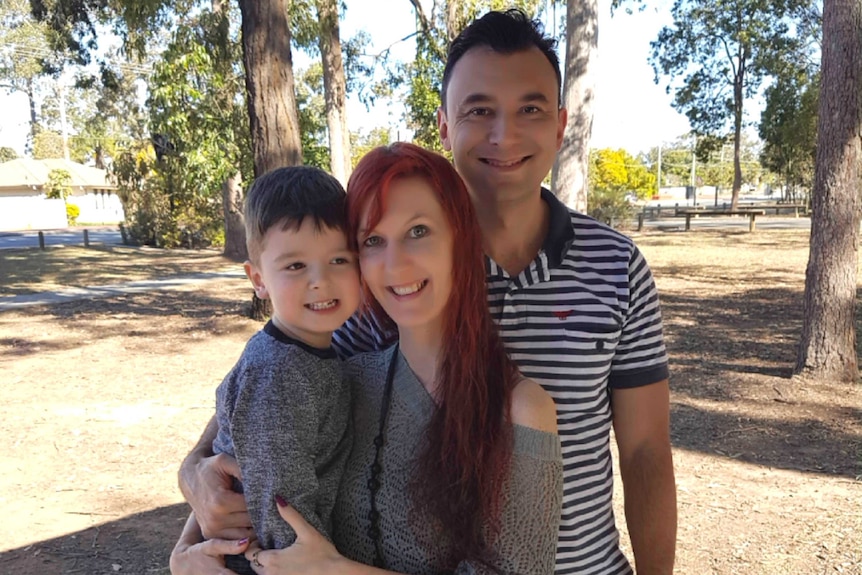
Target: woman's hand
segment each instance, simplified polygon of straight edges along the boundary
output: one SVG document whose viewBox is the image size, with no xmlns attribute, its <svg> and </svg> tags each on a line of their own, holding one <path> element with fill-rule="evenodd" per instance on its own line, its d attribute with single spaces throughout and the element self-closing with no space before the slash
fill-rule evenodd
<svg viewBox="0 0 862 575">
<path fill-rule="evenodd" d="M 193 513 L 189 517 L 181 535 L 170 556 L 170 569 L 172 575 L 237 575 L 225 567 L 224 555 L 241 553 L 249 547 L 249 539 L 235 540 L 213 539 L 204 541 L 202 533 Z"/>
<path fill-rule="evenodd" d="M 246 552 L 245 556 L 250 562 L 254 571 L 260 575 L 291 575 L 300 573 L 310 575 L 328 575 L 336 573 L 343 573 L 347 562 L 330 542 L 302 517 L 302 515 L 280 497 L 276 495 L 280 516 L 294 529 L 297 539 L 290 547 L 280 550 L 261 550 L 255 542 Z"/>
</svg>

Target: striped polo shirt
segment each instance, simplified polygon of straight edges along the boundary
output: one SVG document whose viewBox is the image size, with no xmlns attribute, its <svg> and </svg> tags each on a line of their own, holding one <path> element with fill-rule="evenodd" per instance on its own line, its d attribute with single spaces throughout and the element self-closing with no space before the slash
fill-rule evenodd
<svg viewBox="0 0 862 575">
<path fill-rule="evenodd" d="M 612 507 L 613 479 L 610 434 L 612 423 L 610 389 L 649 385 L 668 378 L 667 358 L 663 338 L 658 296 L 649 266 L 631 239 L 583 214 L 569 210 L 547 190 L 542 189 L 542 198 L 550 208 L 549 233 L 534 261 L 517 276 L 511 276 L 494 261 L 486 257 L 488 304 L 509 352 L 523 374 L 541 384 L 556 402 L 564 465 L 564 495 L 556 564 L 556 574 L 614 575 L 631 574 L 632 569 L 621 550 Z M 392 342 L 392 334 L 385 334 L 371 317 L 353 318 L 333 336 L 333 345 L 343 356 L 380 348 Z"/>
</svg>

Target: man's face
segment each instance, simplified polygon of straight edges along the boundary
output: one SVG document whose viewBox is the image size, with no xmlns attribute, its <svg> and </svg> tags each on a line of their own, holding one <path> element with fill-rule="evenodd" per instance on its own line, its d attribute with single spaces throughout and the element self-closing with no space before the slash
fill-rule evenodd
<svg viewBox="0 0 862 575">
<path fill-rule="evenodd" d="M 552 167 L 561 144 L 567 117 L 566 110 L 558 108 L 558 90 L 555 72 L 543 53 L 536 47 L 511 54 L 500 54 L 486 47 L 476 47 L 465 53 L 452 70 L 444 109 L 438 110 L 438 123 L 444 148 L 452 152 L 457 169 L 478 204 L 511 202 L 532 196 L 538 198 L 541 183 Z"/>
</svg>

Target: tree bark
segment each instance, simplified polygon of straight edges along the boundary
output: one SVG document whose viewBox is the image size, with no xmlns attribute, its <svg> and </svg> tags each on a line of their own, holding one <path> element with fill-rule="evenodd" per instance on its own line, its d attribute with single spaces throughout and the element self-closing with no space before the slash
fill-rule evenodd
<svg viewBox="0 0 862 575">
<path fill-rule="evenodd" d="M 239 0 L 242 17 L 242 32 L 243 54 L 255 176 L 261 175 L 275 168 L 302 164 L 302 157 L 297 106 L 295 98 L 291 48 L 291 37 L 288 19 L 289 0 Z"/>
<path fill-rule="evenodd" d="M 856 347 L 855 306 L 857 295 L 857 275 L 862 179 L 862 89 L 862 4 L 857 0 L 823 0 L 823 38 L 817 151 L 813 197 L 813 211 L 809 261 L 806 273 L 803 328 L 794 374 L 819 381 L 857 382 L 859 378 Z"/>
<path fill-rule="evenodd" d="M 243 193 L 240 183 L 240 174 L 238 173 L 232 177 L 227 179 L 222 187 L 222 202 L 224 210 L 225 242 L 223 255 L 233 261 L 242 262 L 249 258 L 246 246 L 244 220 L 242 209 Z"/>
<path fill-rule="evenodd" d="M 566 205 L 581 212 L 587 212 L 587 192 L 589 161 L 589 150 L 593 119 L 594 81 L 594 58 L 597 52 L 598 28 L 598 0 L 586 0 L 582 2 L 567 2 L 567 36 L 565 62 L 565 76 L 563 90 L 563 102 L 568 111 L 568 122 L 564 135 L 562 146 L 552 171 L 552 192 Z"/>
<path fill-rule="evenodd" d="M 349 132 L 346 111 L 346 84 L 339 31 L 338 4 L 336 0 L 317 0 L 318 19 L 320 27 L 319 44 L 322 60 L 325 101 L 330 152 L 331 174 L 345 186 L 352 169 Z"/>
</svg>

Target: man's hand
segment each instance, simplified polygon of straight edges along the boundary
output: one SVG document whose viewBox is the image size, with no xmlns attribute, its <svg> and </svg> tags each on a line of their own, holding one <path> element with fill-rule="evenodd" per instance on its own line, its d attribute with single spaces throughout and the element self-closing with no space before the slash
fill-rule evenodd
<svg viewBox="0 0 862 575">
<path fill-rule="evenodd" d="M 240 469 L 235 459 L 224 454 L 212 455 L 212 444 L 218 432 L 218 424 L 214 416 L 208 424 L 197 445 L 185 459 L 180 467 L 178 481 L 181 492 L 194 511 L 198 525 L 206 539 L 214 538 L 236 540 L 255 537 L 243 494 L 233 491 L 234 478 L 241 479 Z"/>
</svg>

